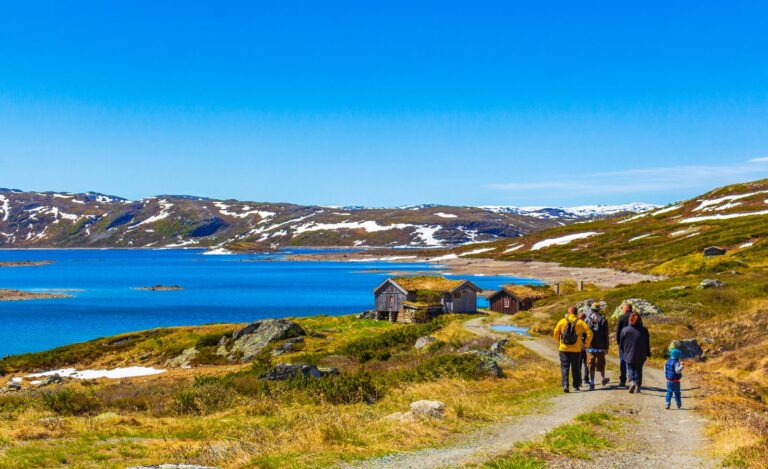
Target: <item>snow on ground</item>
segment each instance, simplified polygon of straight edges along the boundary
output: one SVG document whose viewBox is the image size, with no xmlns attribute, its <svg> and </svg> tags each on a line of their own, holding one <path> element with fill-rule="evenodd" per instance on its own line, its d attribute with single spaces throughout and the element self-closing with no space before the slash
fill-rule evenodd
<svg viewBox="0 0 768 469">
<path fill-rule="evenodd" d="M 205 255 L 230 255 L 234 254 L 233 252 L 224 248 L 220 247 L 212 249 L 211 249 L 202 253 Z"/>
<path fill-rule="evenodd" d="M 494 250 L 496 248 L 480 248 L 482 249 L 477 249 L 459 254 L 459 256 L 466 256 L 473 255 L 485 252 Z"/>
<path fill-rule="evenodd" d="M 457 218 L 457 215 L 453 214 L 451 214 L 440 212 L 436 212 L 435 215 L 442 218 Z"/>
<path fill-rule="evenodd" d="M 681 230 L 670 233 L 670 236 L 674 237 L 683 235 L 698 231 L 698 228 L 688 228 Z"/>
<path fill-rule="evenodd" d="M 442 261 L 456 259 L 459 257 L 455 254 L 448 254 L 446 255 L 445 255 L 429 259 L 429 261 Z"/>
<path fill-rule="evenodd" d="M 137 366 L 131 366 L 133 367 L 117 368 L 110 370 L 84 370 L 78 371 L 74 368 L 67 368 L 38 373 L 27 375 L 28 378 L 40 378 L 57 374 L 62 377 L 67 377 L 76 379 L 87 380 L 101 378 L 117 379 L 142 376 L 147 376 L 159 374 L 166 372 L 166 370 Z"/>
<path fill-rule="evenodd" d="M 0 195 L 0 212 L 2 212 L 3 216 L 2 220 L 7 221 L 9 217 L 10 213 L 10 205 L 9 200 L 6 196 L 2 195 Z"/>
<path fill-rule="evenodd" d="M 693 223 L 705 221 L 716 220 L 723 220 L 744 217 L 751 216 L 768 215 L 768 210 L 747 213 L 722 214 L 718 215 L 703 216 L 687 218 L 679 220 L 678 223 Z"/>
<path fill-rule="evenodd" d="M 650 215 L 655 216 L 674 211 L 682 207 L 682 205 L 674 205 L 655 211 Z"/>
<path fill-rule="evenodd" d="M 442 242 L 435 237 L 436 232 L 442 229 L 442 227 L 438 225 L 436 226 L 426 226 L 412 225 L 415 227 L 417 235 L 420 237 L 424 245 L 429 246 L 442 246 Z"/>
<path fill-rule="evenodd" d="M 156 222 L 166 218 L 170 215 L 170 209 L 175 204 L 169 203 L 166 199 L 161 199 L 158 203 L 160 206 L 162 211 L 157 215 L 150 217 L 139 223 L 133 226 L 135 227 L 147 224 Z"/>
<path fill-rule="evenodd" d="M 52 196 L 55 198 L 71 199 L 74 196 L 55 193 Z"/>
<path fill-rule="evenodd" d="M 630 242 L 646 238 L 653 235 L 652 233 L 645 233 L 647 234 L 640 235 L 632 238 L 627 241 Z"/>
<path fill-rule="evenodd" d="M 517 244 L 515 245 L 510 247 L 504 251 L 504 253 L 508 253 L 513 252 L 518 250 L 524 246 L 524 244 Z"/>
<path fill-rule="evenodd" d="M 648 215 L 647 213 L 642 213 L 637 215 L 636 215 L 626 219 L 624 219 L 618 222 L 620 224 L 626 223 L 632 221 L 642 218 Z"/>
<path fill-rule="evenodd" d="M 557 245 L 564 245 L 569 243 L 575 240 L 583 239 L 600 234 L 597 232 L 583 232 L 585 233 L 580 233 L 568 235 L 556 238 L 545 240 L 535 243 L 531 249 L 533 251 L 552 246 Z"/>
<path fill-rule="evenodd" d="M 357 240 L 353 242 L 354 247 L 355 246 L 361 246 L 363 245 L 368 241 L 364 240 Z"/>
<path fill-rule="evenodd" d="M 234 212 L 226 210 L 231 206 L 225 204 L 221 202 L 215 202 L 214 204 L 219 210 L 222 215 L 230 216 L 238 218 L 245 218 L 252 215 L 257 215 L 261 218 L 261 222 L 267 221 L 266 219 L 274 217 L 276 213 L 274 212 L 258 210 L 251 210 L 251 207 L 247 205 L 240 207 L 241 212 Z"/>
<path fill-rule="evenodd" d="M 745 248 L 753 246 L 754 243 L 752 242 L 748 242 L 739 246 L 740 250 L 741 248 Z"/>
<path fill-rule="evenodd" d="M 741 199 L 765 193 L 768 193 L 768 190 L 749 193 L 731 195 L 709 200 L 703 199 L 699 199 L 700 205 L 692 210 L 695 212 L 698 211 L 709 211 L 726 209 L 723 207 L 717 207 L 726 202 L 732 202 Z"/>
<path fill-rule="evenodd" d="M 176 243 L 170 244 L 163 246 L 166 248 L 177 248 L 191 245 L 199 243 L 199 240 L 180 240 L 180 241 Z"/>
<path fill-rule="evenodd" d="M 367 232 L 374 232 L 391 230 L 396 229 L 404 229 L 413 228 L 416 234 L 425 246 L 442 246 L 442 242 L 435 238 L 435 233 L 443 228 L 438 225 L 419 225 L 399 223 L 388 225 L 380 225 L 375 221 L 369 220 L 367 221 L 345 221 L 337 223 L 324 223 L 312 222 L 297 226 L 292 227 L 295 234 L 301 234 L 305 232 L 346 229 L 361 229 Z"/>
</svg>

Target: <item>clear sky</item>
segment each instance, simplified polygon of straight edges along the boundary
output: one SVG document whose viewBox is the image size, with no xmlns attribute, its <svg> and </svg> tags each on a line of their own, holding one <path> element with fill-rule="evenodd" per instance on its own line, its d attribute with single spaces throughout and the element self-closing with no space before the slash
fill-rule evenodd
<svg viewBox="0 0 768 469">
<path fill-rule="evenodd" d="M 227 2 L 169 1 L 31 2 L 0 2 L 0 186 L 29 190 L 96 191 L 134 198 L 158 194 L 192 194 L 221 198 L 340 205 L 389 206 L 414 203 L 549 205 L 642 201 L 666 204 L 727 183 L 768 177 L 768 3 L 739 1 L 581 2 L 321 1 Z"/>
</svg>

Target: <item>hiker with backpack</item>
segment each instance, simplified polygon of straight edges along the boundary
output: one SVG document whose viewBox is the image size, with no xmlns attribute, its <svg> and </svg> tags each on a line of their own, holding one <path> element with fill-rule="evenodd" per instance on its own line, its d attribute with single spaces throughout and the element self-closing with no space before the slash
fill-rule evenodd
<svg viewBox="0 0 768 469">
<path fill-rule="evenodd" d="M 651 356 L 650 343 L 650 335 L 647 328 L 644 327 L 640 315 L 636 312 L 632 312 L 628 319 L 629 325 L 622 330 L 620 339 L 620 349 L 627 367 L 627 373 L 629 380 L 629 393 L 640 392 L 642 383 L 644 362 Z"/>
<path fill-rule="evenodd" d="M 594 390 L 595 386 L 595 375 L 598 371 L 602 379 L 600 383 L 604 386 L 611 380 L 605 375 L 606 360 L 606 356 L 609 346 L 609 327 L 607 319 L 603 315 L 599 303 L 596 302 L 591 305 L 590 312 L 586 322 L 593 334 L 591 345 L 586 349 L 589 377 L 588 381 L 590 390 Z"/>
<path fill-rule="evenodd" d="M 678 409 L 682 408 L 681 391 L 681 386 L 680 382 L 682 378 L 683 365 L 680 361 L 682 353 L 679 349 L 673 348 L 669 353 L 670 358 L 668 360 L 665 365 L 665 374 L 667 382 L 667 387 L 665 401 L 665 408 L 670 410 L 671 401 L 673 394 Z"/>
<path fill-rule="evenodd" d="M 561 369 L 561 374 L 563 390 L 566 393 L 570 391 L 569 384 L 569 372 L 570 372 L 574 391 L 579 391 L 582 383 L 580 369 L 582 346 L 589 347 L 592 340 L 592 331 L 585 322 L 577 317 L 577 307 L 570 307 L 567 316 L 559 321 L 554 330 L 553 335 L 555 339 L 559 344 L 559 353 Z M 586 338 L 582 345 L 582 334 L 586 334 Z"/>
</svg>

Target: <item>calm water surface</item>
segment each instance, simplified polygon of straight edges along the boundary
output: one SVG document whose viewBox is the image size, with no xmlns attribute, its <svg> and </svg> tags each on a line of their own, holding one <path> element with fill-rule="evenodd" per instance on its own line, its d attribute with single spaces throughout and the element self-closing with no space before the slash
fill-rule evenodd
<svg viewBox="0 0 768 469">
<path fill-rule="evenodd" d="M 288 262 L 275 255 L 203 255 L 201 250 L 0 250 L 0 261 L 53 260 L 55 264 L 37 267 L 0 268 L 0 288 L 46 291 L 59 289 L 72 291 L 73 298 L 0 303 L 0 356 L 47 349 L 57 346 L 125 332 L 165 326 L 192 325 L 219 322 L 247 322 L 263 318 L 325 314 L 339 315 L 360 312 L 373 306 L 372 290 L 388 276 L 387 270 L 422 271 L 436 267 L 423 263 L 349 262 Z M 505 283 L 526 283 L 530 281 L 513 277 L 462 276 L 487 289 L 494 289 Z M 140 291 L 134 288 L 157 284 L 182 286 L 185 290 L 164 292 Z M 365 272 L 383 268 L 385 272 Z"/>
</svg>

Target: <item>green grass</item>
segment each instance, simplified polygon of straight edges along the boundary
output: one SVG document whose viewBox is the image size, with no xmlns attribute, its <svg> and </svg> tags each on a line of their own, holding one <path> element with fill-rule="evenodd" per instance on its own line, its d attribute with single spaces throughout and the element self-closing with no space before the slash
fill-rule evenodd
<svg viewBox="0 0 768 469">
<path fill-rule="evenodd" d="M 528 456 L 518 452 L 514 452 L 505 456 L 494 459 L 485 463 L 484 467 L 491 469 L 545 469 L 547 465 L 546 461 L 532 456 Z"/>
</svg>

